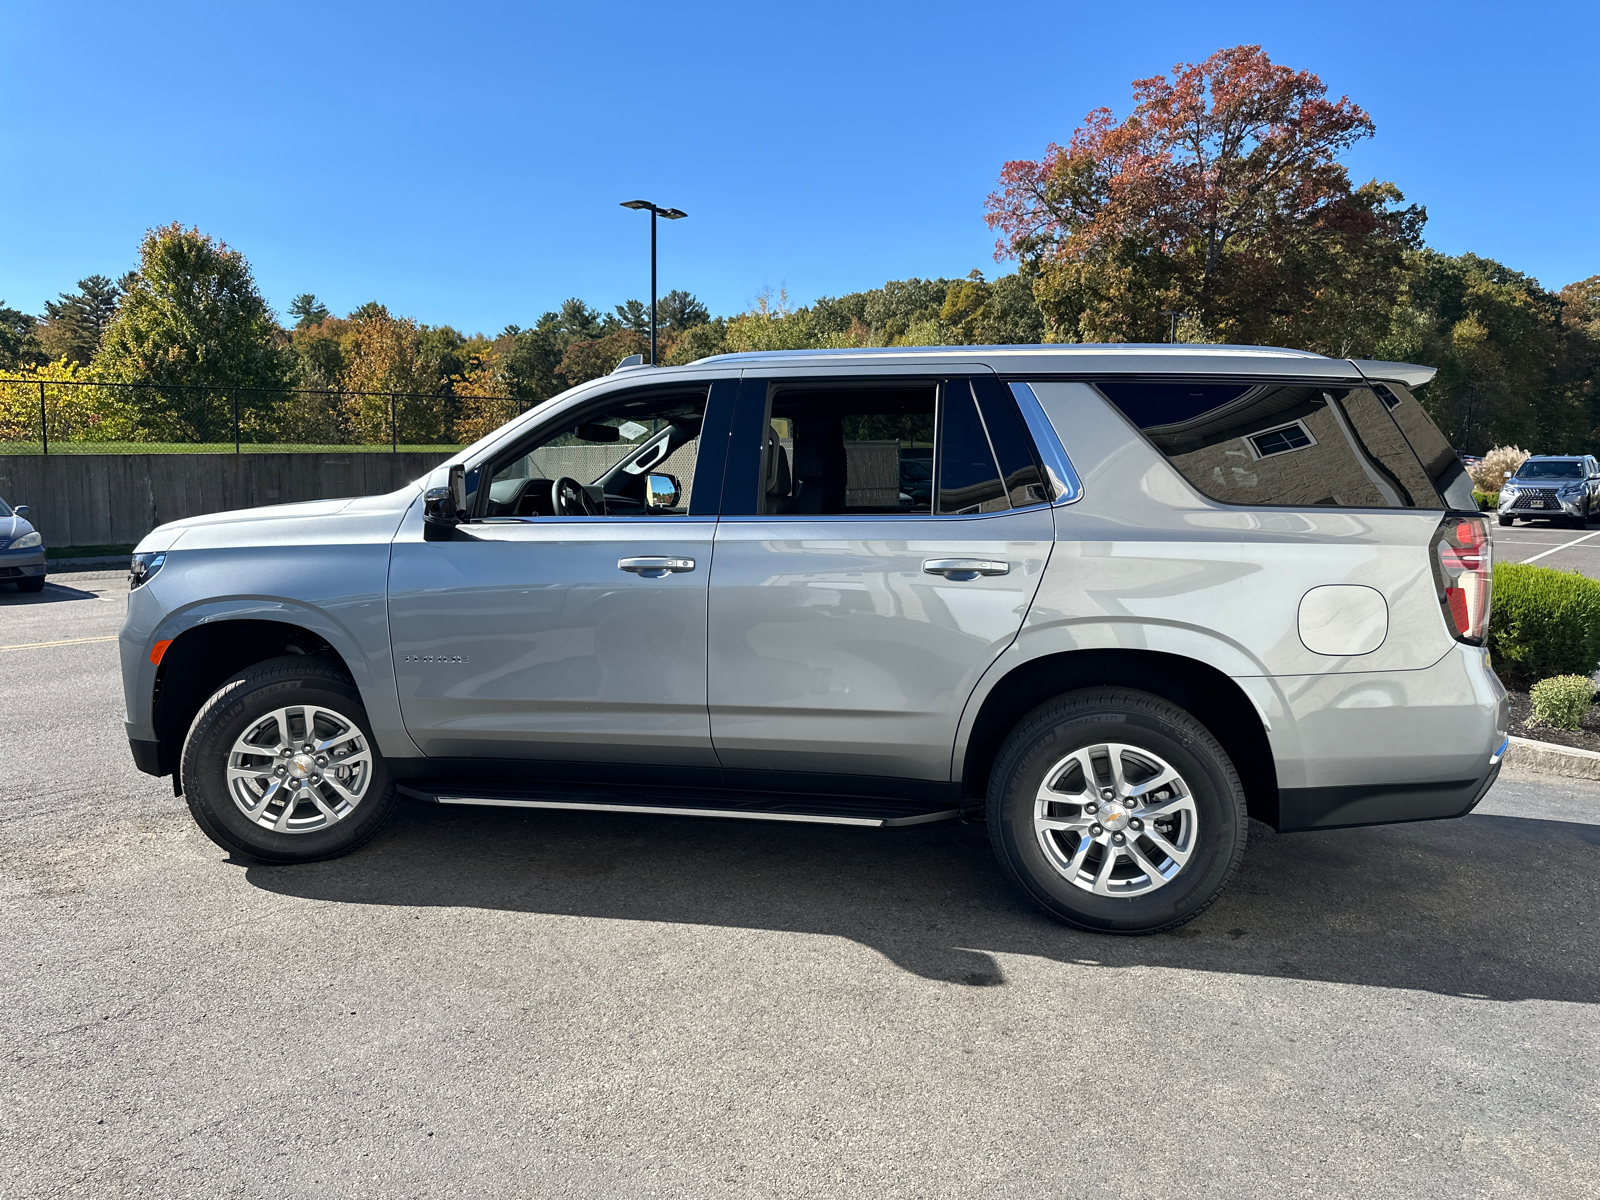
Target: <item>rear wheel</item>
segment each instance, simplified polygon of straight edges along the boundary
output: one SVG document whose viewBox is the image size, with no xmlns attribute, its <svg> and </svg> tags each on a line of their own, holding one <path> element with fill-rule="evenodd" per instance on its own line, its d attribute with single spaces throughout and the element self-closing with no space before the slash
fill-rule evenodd
<svg viewBox="0 0 1600 1200">
<path fill-rule="evenodd" d="M 1050 915 L 1079 928 L 1109 933 L 1150 934 L 1182 925 L 1208 908 L 1237 870 L 1244 851 L 1247 822 L 1244 791 L 1222 745 L 1190 713 L 1146 692 L 1108 688 L 1068 694 L 1040 706 L 1016 727 L 1001 748 L 989 783 L 987 821 L 996 855 L 1014 882 Z"/>
<path fill-rule="evenodd" d="M 347 853 L 374 836 L 394 807 L 395 795 L 355 685 L 333 659 L 294 655 L 258 663 L 226 682 L 199 711 L 186 740 L 180 769 L 184 792 L 194 818 L 208 836 L 227 851 L 267 862 L 306 862 Z"/>
</svg>

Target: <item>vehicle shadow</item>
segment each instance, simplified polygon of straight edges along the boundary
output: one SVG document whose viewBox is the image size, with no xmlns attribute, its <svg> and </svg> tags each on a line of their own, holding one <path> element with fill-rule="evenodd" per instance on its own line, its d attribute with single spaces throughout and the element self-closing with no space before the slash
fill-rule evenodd
<svg viewBox="0 0 1600 1200">
<path fill-rule="evenodd" d="M 278 894 L 349 904 L 464 907 L 611 919 L 751 928 L 842 937 L 864 944 L 918 976 L 972 987 L 1004 984 L 1000 955 L 1028 955 L 1108 969 L 1161 967 L 1410 989 L 1498 1000 L 1542 999 L 1593 1003 L 1600 998 L 1600 919 L 1600 826 L 1499 816 L 1266 838 L 1251 845 L 1238 878 L 1208 914 L 1173 933 L 1134 939 L 1080 933 L 1047 919 L 1010 888 L 993 860 L 983 828 L 952 824 L 888 831 L 576 812 L 446 808 L 407 803 L 372 846 L 348 858 L 296 867 L 247 866 L 252 885 Z"/>
<path fill-rule="evenodd" d="M 0 606 L 8 606 L 57 603 L 79 600 L 96 600 L 100 598 L 96 593 L 67 586 L 48 580 L 42 592 L 22 593 L 13 583 L 0 584 Z"/>
</svg>

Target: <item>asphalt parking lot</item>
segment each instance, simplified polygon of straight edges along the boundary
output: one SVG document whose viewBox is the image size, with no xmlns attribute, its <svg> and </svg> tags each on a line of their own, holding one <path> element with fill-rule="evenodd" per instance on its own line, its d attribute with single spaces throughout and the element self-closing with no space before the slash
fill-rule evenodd
<svg viewBox="0 0 1600 1200">
<path fill-rule="evenodd" d="M 1493 533 L 1496 562 L 1534 562 L 1538 565 L 1568 571 L 1577 571 L 1592 578 L 1600 578 L 1600 528 L 1576 529 L 1557 526 L 1543 519 L 1530 523 L 1521 521 L 1510 527 L 1493 526 Z"/>
<path fill-rule="evenodd" d="M 269 868 L 229 860 L 199 833 L 166 783 L 135 772 L 123 740 L 114 636 L 126 596 L 121 574 L 62 576 L 37 598 L 0 588 L 0 648 L 0 701 L 7 753 L 0 777 L 0 1005 L 0 1195 L 11 1196 L 351 1196 L 1593 1196 L 1600 1171 L 1600 908 L 1600 785 L 1535 776 L 1504 777 L 1475 814 L 1458 821 L 1257 839 L 1232 890 L 1202 919 L 1173 934 L 1132 941 L 1075 934 L 1040 917 L 1005 888 L 980 829 L 944 825 L 889 832 L 593 814 L 410 807 L 364 852 L 313 867 Z M 1495 530 L 1505 562 L 1551 530 Z"/>
</svg>

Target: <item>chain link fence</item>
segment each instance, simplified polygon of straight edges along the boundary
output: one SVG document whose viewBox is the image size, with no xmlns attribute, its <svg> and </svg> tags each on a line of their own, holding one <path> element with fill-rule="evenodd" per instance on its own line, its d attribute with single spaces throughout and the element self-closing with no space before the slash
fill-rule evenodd
<svg viewBox="0 0 1600 1200">
<path fill-rule="evenodd" d="M 106 383 L 77 380 L 0 377 L 0 454 L 133 453 L 360 450 L 382 452 L 449 450 L 471 443 L 533 406 L 534 401 L 499 395 L 260 388 L 227 386 Z"/>
</svg>

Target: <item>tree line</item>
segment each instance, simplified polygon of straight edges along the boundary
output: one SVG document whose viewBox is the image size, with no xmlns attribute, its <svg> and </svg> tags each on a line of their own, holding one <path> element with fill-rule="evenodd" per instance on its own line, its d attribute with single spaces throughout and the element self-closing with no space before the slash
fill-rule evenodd
<svg viewBox="0 0 1600 1200">
<path fill-rule="evenodd" d="M 997 234 L 996 257 L 1017 267 L 996 277 L 909 279 L 796 307 L 783 293 L 760 295 L 746 312 L 717 317 L 688 292 L 671 291 L 659 308 L 660 361 L 672 365 L 727 351 L 906 345 L 1165 341 L 1270 345 L 1439 367 L 1421 397 L 1458 447 L 1475 451 L 1510 442 L 1550 450 L 1600 450 L 1600 274 L 1551 292 L 1530 276 L 1477 254 L 1445 255 L 1424 245 L 1427 213 L 1390 181 L 1353 182 L 1340 157 L 1376 130 L 1370 116 L 1346 96 L 1333 101 L 1318 76 L 1273 63 L 1257 46 L 1237 46 L 1134 83 L 1134 108 L 1122 120 L 1103 107 L 1037 159 L 1005 163 L 984 215 Z M 390 393 L 405 396 L 408 441 L 460 442 L 482 436 L 516 410 L 608 372 L 626 355 L 649 352 L 649 308 L 635 299 L 602 310 L 574 297 L 525 328 L 512 323 L 494 337 L 419 323 L 374 301 L 337 317 L 311 293 L 296 297 L 282 322 L 260 296 L 243 255 L 197 230 L 173 225 L 147 232 L 135 272 L 86 278 L 35 317 L 0 305 L 0 370 L 48 380 L 84 379 L 141 384 L 122 399 L 78 397 L 77 426 L 135 437 L 205 440 L 224 417 L 222 390 L 242 387 L 263 398 L 299 388 L 348 392 L 334 413 L 263 399 L 246 414 L 268 440 L 321 440 L 329 430 L 290 425 L 334 421 L 342 438 L 380 441 L 392 435 Z M 0 440 L 8 435 L 4 385 L 0 385 Z"/>
</svg>

